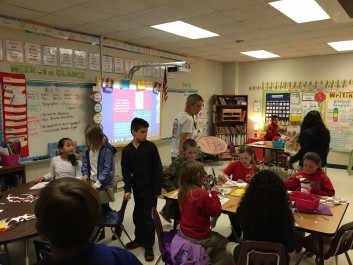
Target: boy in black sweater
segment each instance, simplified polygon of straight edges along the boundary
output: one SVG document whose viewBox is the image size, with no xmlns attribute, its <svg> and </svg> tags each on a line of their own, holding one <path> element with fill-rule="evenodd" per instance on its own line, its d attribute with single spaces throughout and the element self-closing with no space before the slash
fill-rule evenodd
<svg viewBox="0 0 353 265">
<path fill-rule="evenodd" d="M 131 132 L 133 136 L 133 141 L 123 148 L 121 162 L 123 179 L 125 184 L 124 189 L 124 199 L 129 200 L 131 197 L 132 189 L 135 203 L 133 214 L 133 220 L 135 227 L 135 240 L 125 245 L 129 249 L 133 249 L 139 247 L 145 247 L 145 261 L 151 261 L 154 259 L 153 246 L 155 242 L 155 230 L 151 214 L 151 209 L 157 205 L 157 198 L 161 193 L 163 169 L 157 148 L 154 143 L 146 140 L 149 125 L 148 122 L 140 118 L 134 118 L 131 123 Z"/>
</svg>

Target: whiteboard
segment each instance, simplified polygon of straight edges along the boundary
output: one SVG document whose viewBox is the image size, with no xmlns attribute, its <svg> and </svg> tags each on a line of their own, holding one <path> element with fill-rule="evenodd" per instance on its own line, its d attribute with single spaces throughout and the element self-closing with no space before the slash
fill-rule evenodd
<svg viewBox="0 0 353 265">
<path fill-rule="evenodd" d="M 61 138 L 66 137 L 70 138 L 75 141 L 77 141 L 77 145 L 85 145 L 84 129 L 92 122 L 92 118 L 94 114 L 94 102 L 89 98 L 92 90 L 92 85 L 84 84 L 77 84 L 42 82 L 29 81 L 27 84 L 27 98 L 28 132 L 29 156 L 38 156 L 48 154 L 48 143 L 58 142 Z"/>
<path fill-rule="evenodd" d="M 189 95 L 198 92 L 195 90 L 168 90 L 168 97 L 167 102 L 163 100 L 162 105 L 161 120 L 162 134 L 161 132 L 162 138 L 162 139 L 171 138 L 172 134 L 172 126 L 174 119 L 178 113 L 183 111 L 185 110 L 185 106 L 186 100 Z"/>
</svg>

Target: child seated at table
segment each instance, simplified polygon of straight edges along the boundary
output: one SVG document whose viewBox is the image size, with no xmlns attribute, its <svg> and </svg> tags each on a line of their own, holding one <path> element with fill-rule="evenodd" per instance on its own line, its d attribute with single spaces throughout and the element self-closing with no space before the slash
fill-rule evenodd
<svg viewBox="0 0 353 265">
<path fill-rule="evenodd" d="M 255 155 L 254 150 L 250 146 L 244 145 L 239 149 L 239 160 L 233 162 L 228 165 L 224 170 L 220 172 L 218 176 L 218 180 L 222 182 L 226 182 L 229 175 L 233 181 L 249 183 L 253 175 L 260 169 L 256 166 Z M 241 230 L 239 226 L 236 221 L 236 219 L 233 213 L 227 213 L 231 224 L 232 232 L 228 237 L 228 241 L 239 241 L 241 234 Z"/>
<path fill-rule="evenodd" d="M 277 174 L 269 170 L 264 170 L 254 175 L 235 213 L 237 221 L 242 229 L 244 241 L 247 240 L 264 241 L 275 242 L 283 244 L 284 250 L 286 254 L 286 264 L 288 265 L 290 260 L 289 253 L 294 251 L 296 240 L 296 233 L 294 225 L 294 219 L 290 204 L 288 197 L 287 191 L 282 181 Z M 233 254 L 234 260 L 237 264 L 242 245 L 231 242 L 227 244 L 227 252 Z"/>
<path fill-rule="evenodd" d="M 272 141 L 277 141 L 275 140 L 281 139 L 283 141 L 288 141 L 290 138 L 286 135 L 287 131 L 287 128 L 284 126 L 280 126 L 282 127 L 279 127 L 277 131 L 279 133 L 273 137 Z"/>
<path fill-rule="evenodd" d="M 244 145 L 239 149 L 239 160 L 230 163 L 224 170 L 220 172 L 217 179 L 223 182 L 227 182 L 227 178 L 231 176 L 231 180 L 239 182 L 246 182 L 248 183 L 256 171 L 258 171 L 258 167 L 256 166 L 255 155 L 254 150 L 250 146 Z"/>
<path fill-rule="evenodd" d="M 284 148 L 284 152 L 286 152 L 290 154 L 290 156 L 293 156 L 300 150 L 299 135 L 297 135 L 292 138 L 291 138 L 287 141 L 286 142 Z M 299 161 L 296 162 L 292 164 L 293 169 L 302 171 L 302 167 L 300 167 L 299 162 Z"/>
<path fill-rule="evenodd" d="M 163 188 L 168 192 L 175 190 L 179 188 L 180 171 L 182 167 L 184 162 L 188 160 L 192 160 L 196 159 L 197 145 L 196 141 L 193 139 L 187 139 L 183 142 L 182 149 L 183 153 L 178 157 L 174 160 L 170 166 L 164 170 L 163 175 Z M 166 200 L 166 203 L 160 213 L 163 218 L 168 222 L 171 222 L 170 218 L 175 218 L 176 211 L 178 212 L 176 208 L 178 207 L 177 202 L 173 200 Z"/>
<path fill-rule="evenodd" d="M 76 158 L 75 154 L 75 150 L 73 142 L 70 138 L 61 138 L 58 143 L 58 147 L 59 155 L 52 158 L 51 160 L 49 173 L 36 179 L 35 182 L 50 181 L 54 179 L 57 179 L 65 177 L 74 177 L 82 179 L 81 168 L 81 162 Z"/>
<path fill-rule="evenodd" d="M 313 152 L 307 152 L 303 158 L 303 171 L 295 174 L 289 179 L 285 181 L 285 185 L 289 191 L 295 191 L 301 187 L 301 179 L 304 178 L 310 182 L 310 186 L 309 191 L 313 194 L 324 196 L 328 196 L 331 197 L 335 195 L 335 191 L 333 186 L 329 178 L 322 170 L 321 165 L 321 161 L 320 157 L 317 153 Z"/>
<path fill-rule="evenodd" d="M 228 240 L 217 232 L 211 231 L 210 226 L 210 217 L 218 217 L 221 213 L 221 204 L 218 195 L 218 190 L 217 186 L 211 187 L 211 194 L 202 188 L 203 182 L 205 177 L 203 165 L 201 163 L 194 160 L 189 160 L 184 162 L 180 172 L 180 184 L 178 196 L 178 203 L 181 215 L 180 226 L 179 228 L 181 236 L 193 243 L 202 245 L 205 248 L 213 248 L 209 254 L 212 264 L 220 265 L 221 264 L 227 265 L 231 264 L 231 257 L 226 252 L 225 248 Z"/>
<path fill-rule="evenodd" d="M 40 234 L 49 240 L 53 255 L 52 258 L 47 257 L 36 264 L 39 265 L 67 265 L 71 264 L 80 265 L 91 265 L 110 264 L 123 265 L 127 264 L 140 265 L 142 264 L 133 254 L 126 250 L 116 247 L 99 244 L 89 243 L 89 239 L 97 224 L 101 213 L 101 205 L 98 193 L 87 183 L 74 178 L 62 178 L 50 182 L 41 192 L 35 206 L 35 215 L 37 220 L 36 227 Z"/>
</svg>

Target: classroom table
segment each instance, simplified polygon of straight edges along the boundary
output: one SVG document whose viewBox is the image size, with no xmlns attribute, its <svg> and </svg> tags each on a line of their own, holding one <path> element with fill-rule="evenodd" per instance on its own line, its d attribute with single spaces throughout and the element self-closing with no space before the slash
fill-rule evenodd
<svg viewBox="0 0 353 265">
<path fill-rule="evenodd" d="M 284 148 L 277 148 L 273 147 L 272 142 L 270 141 L 261 141 L 257 142 L 249 143 L 246 145 L 250 146 L 254 148 L 259 148 L 263 150 L 263 154 L 262 157 L 265 157 L 266 155 L 266 149 L 272 151 L 272 150 L 276 152 L 277 151 L 284 151 Z M 269 169 L 270 167 L 270 163 L 269 164 Z M 263 165 L 264 167 L 264 162 Z M 271 161 L 267 161 L 269 162 Z"/>
<path fill-rule="evenodd" d="M 30 190 L 30 187 L 34 186 L 34 182 L 30 182 L 21 185 L 12 189 L 2 192 L 2 197 L 0 200 L 0 209 L 4 210 L 0 214 L 0 220 L 3 220 L 7 218 L 12 218 L 20 216 L 26 214 L 30 215 L 34 214 L 34 206 L 35 202 L 10 202 L 6 199 L 8 195 L 17 196 L 24 194 L 33 194 L 35 195 L 39 193 L 39 190 Z M 29 244 L 29 239 L 33 237 L 38 236 L 38 232 L 35 227 L 36 219 L 25 221 L 21 221 L 15 224 L 7 231 L 3 233 L 0 233 L 0 245 L 4 245 L 6 249 L 6 244 L 18 241 L 24 241 L 25 247 L 25 264 L 29 265 L 29 252 L 28 248 Z"/>
<path fill-rule="evenodd" d="M 345 204 L 337 205 L 331 204 L 327 204 L 333 215 L 333 216 L 322 215 L 316 214 L 309 214 L 294 212 L 295 223 L 297 229 L 305 232 L 318 234 L 319 238 L 319 265 L 323 265 L 324 263 L 323 242 L 323 238 L 327 236 L 332 237 L 334 236 L 339 228 L 341 223 L 349 204 Z M 223 197 L 230 199 L 222 205 L 222 213 L 235 213 L 238 206 L 242 198 L 230 195 L 219 195 Z M 169 199 L 176 199 L 178 190 L 175 190 L 165 194 L 165 197 Z"/>
</svg>

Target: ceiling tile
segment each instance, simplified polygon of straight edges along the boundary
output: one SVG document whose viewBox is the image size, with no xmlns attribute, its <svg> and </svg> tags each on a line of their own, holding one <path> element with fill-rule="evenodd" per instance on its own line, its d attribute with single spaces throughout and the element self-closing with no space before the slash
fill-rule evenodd
<svg viewBox="0 0 353 265">
<path fill-rule="evenodd" d="M 93 9 L 91 9 L 77 5 L 70 8 L 67 8 L 56 12 L 57 15 L 70 18 L 73 17 L 88 23 L 94 22 L 107 19 L 107 18 L 111 18 L 112 16 L 106 13 L 100 12 Z"/>
<path fill-rule="evenodd" d="M 25 0 L 27 1 L 21 0 L 8 0 L 4 1 L 4 2 L 15 6 L 29 9 L 35 11 L 52 13 L 72 6 L 74 5 L 72 3 L 64 2 L 60 1 L 62 0 L 49 0 L 51 1 L 45 0 Z"/>
<path fill-rule="evenodd" d="M 36 21 L 44 24 L 51 25 L 56 25 L 60 24 L 62 28 L 70 28 L 85 24 L 85 22 L 77 19 L 74 17 L 68 18 L 53 14 L 47 14 L 49 15 L 42 16 L 37 18 Z"/>
<path fill-rule="evenodd" d="M 40 16 L 44 15 L 45 13 L 28 9 L 11 5 L 11 4 L 4 3 L 0 3 L 0 12 L 5 15 L 5 14 L 8 16 L 13 16 L 18 18 L 27 19 L 33 19 Z"/>
</svg>

